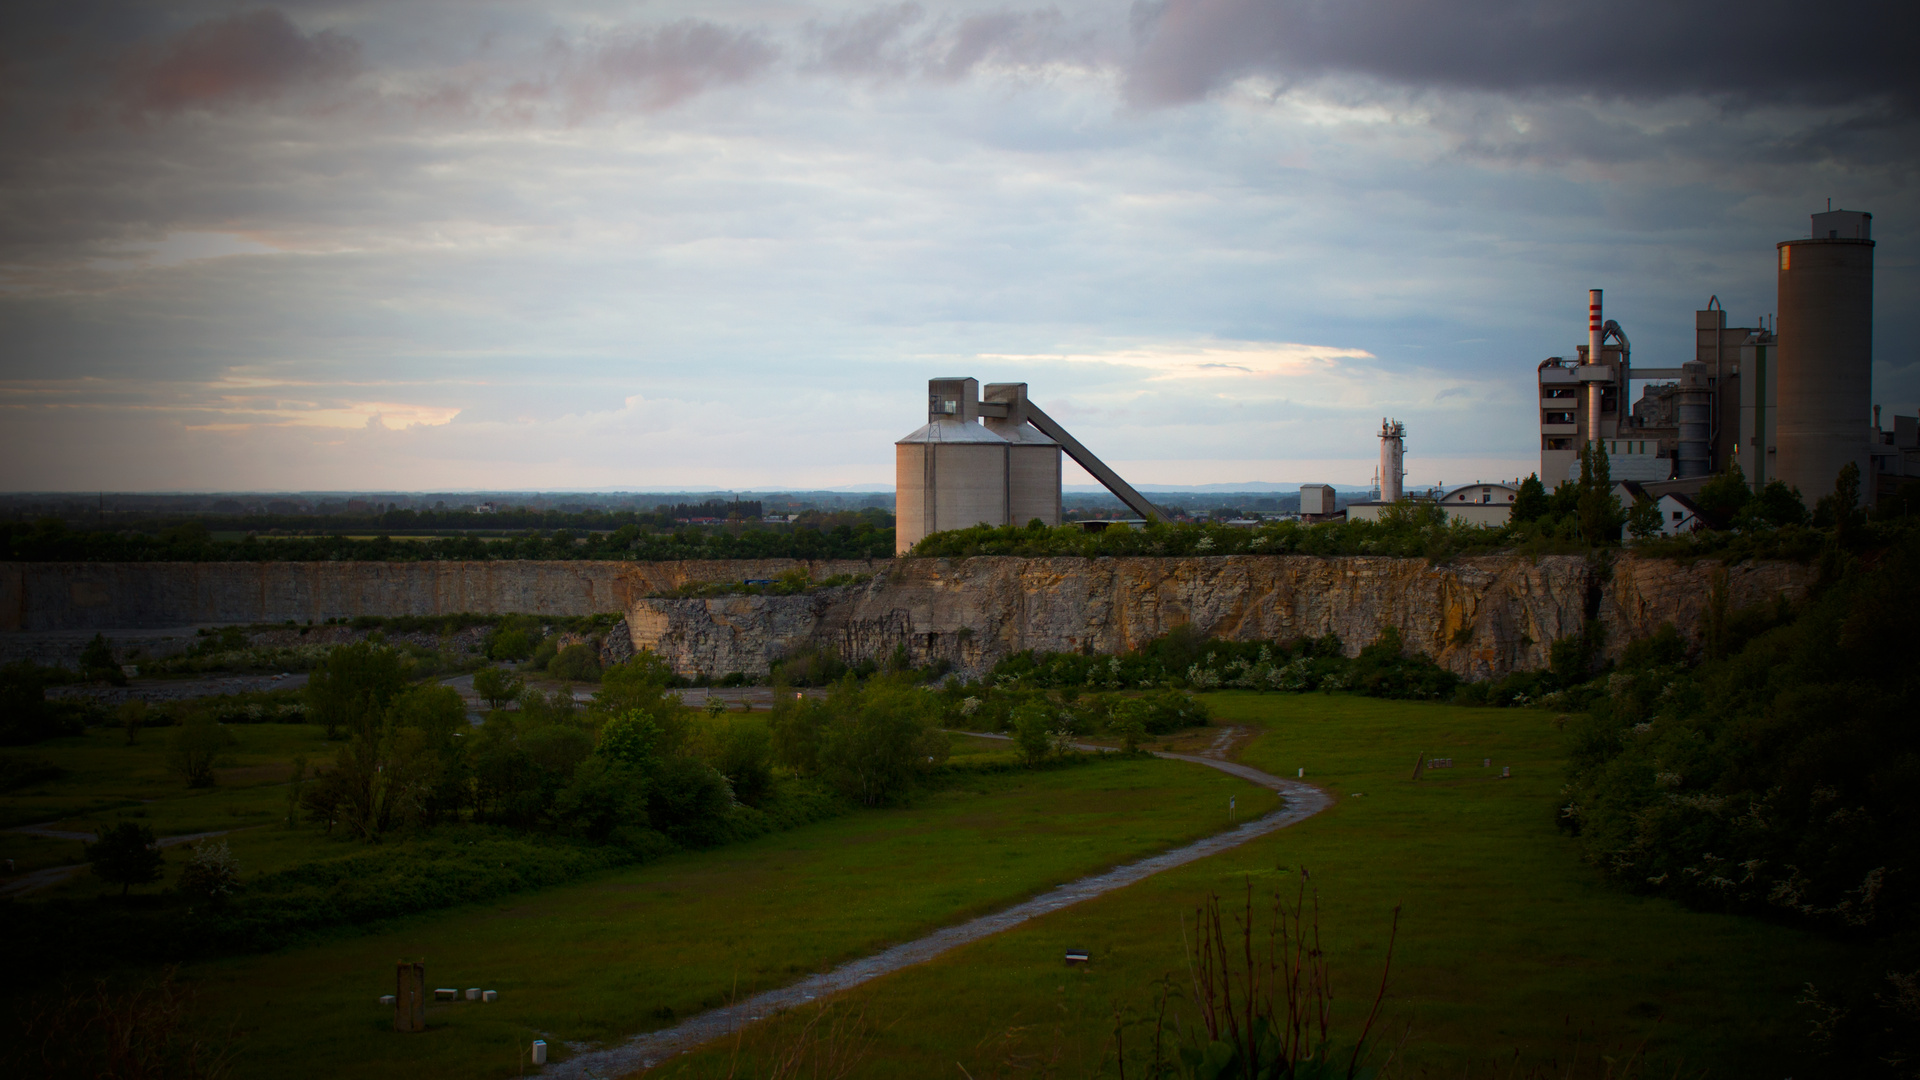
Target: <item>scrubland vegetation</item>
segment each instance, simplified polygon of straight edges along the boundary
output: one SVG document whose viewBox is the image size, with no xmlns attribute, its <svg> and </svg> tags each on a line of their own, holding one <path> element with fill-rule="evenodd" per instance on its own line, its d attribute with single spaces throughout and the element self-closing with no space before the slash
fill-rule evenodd
<svg viewBox="0 0 1920 1080">
<path fill-rule="evenodd" d="M 666 561 L 690 559 L 868 559 L 892 557 L 894 537 L 890 515 L 875 513 L 829 515 L 825 520 L 768 527 L 754 521 L 733 525 L 695 526 L 661 522 L 615 524 L 596 520 L 580 526 L 452 536 L 397 536 L 387 530 L 408 528 L 407 524 L 370 529 L 372 536 L 276 534 L 252 531 L 234 538 L 219 538 L 199 520 L 151 529 L 79 529 L 53 517 L 32 523 L 0 521 L 0 560 L 32 561 L 125 562 L 506 560 L 511 559 Z"/>
</svg>

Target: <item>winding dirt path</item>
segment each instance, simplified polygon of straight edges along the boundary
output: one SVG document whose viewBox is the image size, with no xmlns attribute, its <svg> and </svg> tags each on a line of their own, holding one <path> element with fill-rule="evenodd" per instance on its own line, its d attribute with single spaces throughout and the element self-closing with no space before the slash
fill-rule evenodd
<svg viewBox="0 0 1920 1080">
<path fill-rule="evenodd" d="M 1281 778 L 1221 757 L 1158 753 L 1159 757 L 1207 766 L 1281 793 L 1285 802 L 1273 813 L 1176 849 L 1068 883 L 1020 904 L 941 930 L 785 986 L 688 1018 L 677 1025 L 636 1036 L 617 1046 L 585 1053 L 546 1068 L 542 1076 L 585 1079 L 625 1076 L 732 1033 L 747 1024 L 932 959 L 952 949 L 1011 928 L 1029 920 L 1127 886 L 1151 876 L 1233 848 L 1306 819 L 1332 805 L 1332 795 L 1299 780 Z M 1235 742 L 1229 727 L 1206 753 L 1222 753 Z M 1081 744 L 1078 748 L 1099 753 L 1111 749 Z M 959 732 L 977 737 L 1006 739 L 999 735 Z"/>
</svg>

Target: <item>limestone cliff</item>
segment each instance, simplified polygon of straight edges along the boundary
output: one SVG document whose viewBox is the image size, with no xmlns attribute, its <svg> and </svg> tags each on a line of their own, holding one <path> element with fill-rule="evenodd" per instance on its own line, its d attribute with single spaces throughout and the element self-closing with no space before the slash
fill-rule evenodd
<svg viewBox="0 0 1920 1080">
<path fill-rule="evenodd" d="M 884 657 L 903 644 L 917 665 L 942 657 L 962 672 L 978 672 L 1019 650 L 1116 652 L 1135 647 L 1183 623 L 1230 640 L 1280 640 L 1337 633 L 1351 653 L 1394 626 L 1407 643 L 1467 678 L 1483 678 L 1546 666 L 1550 642 L 1577 632 L 1589 616 L 1601 620 L 1612 653 L 1668 621 L 1696 641 L 1702 632 L 1716 575 L 1722 574 L 1729 609 L 1805 594 L 1812 568 L 1786 563 L 1720 565 L 1619 557 L 1609 566 L 1578 557 L 1485 556 L 1432 566 L 1423 560 L 1376 557 L 1231 556 L 1210 558 L 976 558 L 960 560 L 907 559 L 866 583 L 789 597 L 739 596 L 699 600 L 635 599 L 626 611 L 635 646 L 655 650 L 684 673 L 765 672 L 772 658 L 808 645 L 832 645 L 849 661 Z"/>
<path fill-rule="evenodd" d="M 1716 575 L 1722 574 L 1729 609 L 1804 594 L 1813 568 L 1790 563 L 1688 564 L 1622 555 L 1603 565 L 1578 557 L 1483 556 L 1432 566 L 1424 560 L 1371 557 L 1246 556 L 1112 559 L 983 557 L 963 560 L 595 562 L 555 561 L 357 563 L 0 563 L 0 630 L 54 632 L 323 620 L 336 616 L 495 613 L 572 615 L 622 611 L 634 646 L 654 649 L 685 673 L 765 672 L 771 660 L 794 648 L 830 644 L 852 661 L 884 657 L 903 644 L 917 664 L 943 657 L 959 670 L 976 673 L 1020 649 L 1123 651 L 1189 622 L 1211 634 L 1235 640 L 1282 640 L 1335 633 L 1354 652 L 1393 625 L 1408 643 L 1464 676 L 1479 678 L 1545 666 L 1550 642 L 1578 631 L 1587 617 L 1600 619 L 1613 652 L 1667 620 L 1696 641 L 1703 628 Z M 769 578 L 802 565 L 815 577 L 874 574 L 867 582 L 793 596 L 734 596 L 700 600 L 649 599 L 689 583 Z"/>
</svg>

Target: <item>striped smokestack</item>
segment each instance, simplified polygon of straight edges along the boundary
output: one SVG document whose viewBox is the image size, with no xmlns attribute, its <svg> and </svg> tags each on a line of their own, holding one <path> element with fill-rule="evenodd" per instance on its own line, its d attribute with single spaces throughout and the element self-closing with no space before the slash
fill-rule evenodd
<svg viewBox="0 0 1920 1080">
<path fill-rule="evenodd" d="M 1591 289 L 1589 293 L 1589 341 L 1587 359 L 1587 364 L 1599 364 L 1603 331 L 1602 302 L 1602 289 Z M 1589 442 L 1598 442 L 1601 437 L 1601 415 L 1602 389 L 1600 381 L 1590 381 L 1587 385 L 1587 414 L 1586 433 Z"/>
</svg>

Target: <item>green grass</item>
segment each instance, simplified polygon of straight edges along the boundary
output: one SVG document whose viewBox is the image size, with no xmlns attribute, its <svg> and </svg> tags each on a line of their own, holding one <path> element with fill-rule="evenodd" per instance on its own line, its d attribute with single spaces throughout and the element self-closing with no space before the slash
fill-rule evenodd
<svg viewBox="0 0 1920 1080">
<path fill-rule="evenodd" d="M 1250 879 L 1261 893 L 1292 888 L 1303 865 L 1321 894 L 1323 936 L 1333 963 L 1340 1026 L 1351 1040 L 1375 989 L 1394 905 L 1404 906 L 1383 1031 L 1407 1042 L 1395 1068 L 1411 1076 L 1505 1076 L 1517 1053 L 1522 1069 L 1581 1060 L 1579 1075 L 1600 1076 L 1602 1050 L 1621 1060 L 1640 1042 L 1660 1065 L 1650 1075 L 1776 1076 L 1813 1074 L 1797 1036 L 1806 1029 L 1793 1004 L 1802 984 L 1845 969 L 1845 948 L 1800 932 L 1624 893 L 1601 882 L 1551 820 L 1560 779 L 1559 736 L 1547 713 L 1387 702 L 1339 695 L 1260 695 L 1236 692 L 1209 696 L 1218 722 L 1261 728 L 1241 759 L 1289 777 L 1298 770 L 1339 797 L 1335 808 L 1281 833 L 969 946 L 845 995 L 873 1032 L 861 1076 L 958 1076 L 957 1062 L 978 1078 L 1057 1057 L 1063 1076 L 1088 1075 L 1103 1053 L 1115 1009 L 1145 1011 L 1155 978 L 1186 973 L 1180 921 L 1210 890 L 1237 899 Z M 753 1028 L 738 1046 L 713 1047 L 658 1070 L 661 1076 L 749 1076 L 753 1059 L 794 1047 L 804 1016 L 790 1015 Z M 1456 768 L 1410 778 L 1421 753 L 1455 759 Z M 1085 969 L 1065 969 L 1060 956 L 1069 947 L 1090 948 L 1095 961 Z"/>
<path fill-rule="evenodd" d="M 279 1076 L 293 1060 L 309 1075 L 459 1077 L 512 1074 L 517 1044 L 542 1036 L 555 1046 L 575 1040 L 613 1040 L 719 1003 L 730 994 L 772 986 L 1034 894 L 1058 883 L 1215 831 L 1223 822 L 1227 797 L 1273 804 L 1241 781 L 1184 764 L 1134 759 L 1064 769 L 971 776 L 902 809 L 864 811 L 726 848 L 688 854 L 509 900 L 402 920 L 380 931 L 270 955 L 195 965 L 187 970 L 208 1021 L 238 1024 L 239 1076 Z M 430 985 L 497 989 L 499 1004 L 437 1006 L 424 1036 L 396 1036 L 376 996 L 392 992 L 394 961 L 424 955 Z"/>
<path fill-rule="evenodd" d="M 130 747 L 119 729 L 93 728 L 82 735 L 39 743 L 27 751 L 67 770 L 60 777 L 0 796 L 0 827 L 41 823 L 62 831 L 91 832 L 128 820 L 148 826 L 159 838 L 218 830 L 253 830 L 276 821 L 283 815 L 290 758 L 302 753 L 315 763 L 330 758 L 337 744 L 326 744 L 320 727 L 305 725 L 252 724 L 227 726 L 237 740 L 217 771 L 215 787 L 193 789 L 166 768 L 166 748 L 171 729 L 145 729 Z M 82 843 L 0 831 L 0 858 L 14 858 L 19 871 L 83 861 Z M 40 898 L 93 893 L 102 887 L 83 874 L 64 885 L 34 894 Z M 231 838 L 229 843 L 255 842 L 248 832 Z M 170 851 L 170 863 L 179 864 L 182 857 Z M 285 849 L 285 841 L 262 841 Z"/>
</svg>

